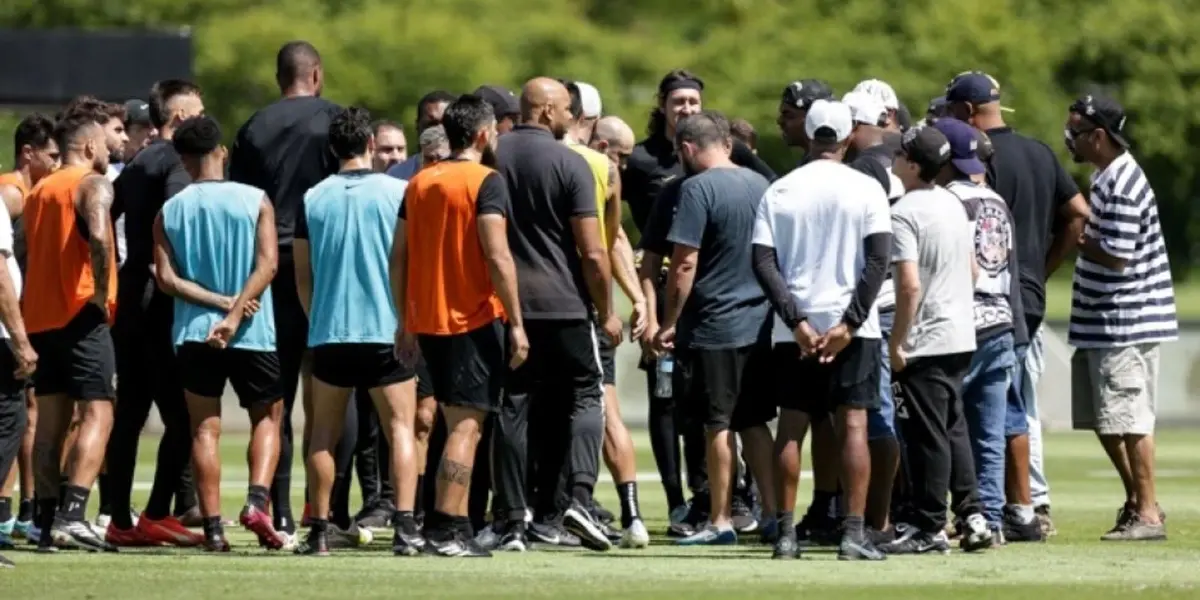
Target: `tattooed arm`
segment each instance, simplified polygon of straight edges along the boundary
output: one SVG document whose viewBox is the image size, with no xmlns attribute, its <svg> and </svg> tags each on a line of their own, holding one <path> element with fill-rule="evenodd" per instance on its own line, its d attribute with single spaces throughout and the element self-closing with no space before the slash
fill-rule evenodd
<svg viewBox="0 0 1200 600">
<path fill-rule="evenodd" d="M 95 291 L 91 301 L 108 316 L 108 300 L 110 293 L 110 278 L 115 261 L 114 252 L 114 239 L 110 217 L 110 211 L 114 198 L 113 186 L 104 175 L 94 174 L 85 177 L 79 186 L 79 192 L 76 198 L 76 213 L 81 215 L 86 225 L 86 235 L 90 251 L 90 258 L 95 284 Z"/>
</svg>

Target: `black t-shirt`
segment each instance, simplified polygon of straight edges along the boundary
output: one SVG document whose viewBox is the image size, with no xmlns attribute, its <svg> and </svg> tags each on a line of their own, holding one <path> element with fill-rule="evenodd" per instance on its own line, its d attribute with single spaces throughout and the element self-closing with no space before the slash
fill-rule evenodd
<svg viewBox="0 0 1200 600">
<path fill-rule="evenodd" d="M 663 190 L 672 180 L 685 178 L 688 174 L 683 163 L 675 153 L 672 143 L 663 136 L 651 136 L 635 146 L 621 175 L 623 199 L 629 204 L 634 224 L 643 235 L 655 202 Z M 769 166 L 742 142 L 734 140 L 730 159 L 737 165 L 752 169 L 771 182 L 777 177 Z"/>
<path fill-rule="evenodd" d="M 125 215 L 126 256 L 120 270 L 119 299 L 118 306 L 128 309 L 146 309 L 150 300 L 157 294 L 150 270 L 153 260 L 153 225 L 165 202 L 190 184 L 191 180 L 171 142 L 159 138 L 140 151 L 123 169 L 114 183 L 114 201 L 111 211 L 113 222 Z"/>
<path fill-rule="evenodd" d="M 548 130 L 530 126 L 518 126 L 510 133 L 500 137 L 498 151 L 498 170 L 504 177 L 511 205 L 509 240 L 520 283 L 519 289 L 522 312 L 529 319 L 587 319 L 592 305 L 571 223 L 573 217 L 598 217 L 594 178 L 585 159 L 552 136 Z"/>
<path fill-rule="evenodd" d="M 279 245 L 290 251 L 297 216 L 303 209 L 303 196 L 313 186 L 339 170 L 339 164 L 329 145 L 328 132 L 330 123 L 342 107 L 319 97 L 296 97 L 282 99 L 258 111 L 239 129 L 230 155 L 229 180 L 261 188 L 274 205 Z"/>
<path fill-rule="evenodd" d="M 891 198 L 891 181 L 888 168 L 891 164 L 894 153 L 886 144 L 880 144 L 862 151 L 850 162 L 848 166 L 871 177 L 880 183 L 885 193 Z"/>
<path fill-rule="evenodd" d="M 1046 144 L 1004 127 L 986 131 L 993 145 L 994 153 L 988 169 L 988 183 L 1007 203 L 1013 215 L 1022 291 L 1022 302 L 1030 337 L 1034 335 L 1045 314 L 1045 261 L 1053 236 L 1053 224 L 1062 206 L 1079 192 L 1077 185 L 1060 163 L 1054 153 Z"/>
</svg>

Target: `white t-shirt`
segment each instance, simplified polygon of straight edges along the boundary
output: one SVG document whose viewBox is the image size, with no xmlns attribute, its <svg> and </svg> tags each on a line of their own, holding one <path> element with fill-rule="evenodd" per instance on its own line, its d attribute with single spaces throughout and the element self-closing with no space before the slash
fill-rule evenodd
<svg viewBox="0 0 1200 600">
<path fill-rule="evenodd" d="M 807 320 L 818 333 L 823 333 L 839 323 L 850 304 L 856 287 L 866 263 L 864 239 L 873 234 L 891 232 L 891 225 L 887 197 L 878 181 L 846 165 L 829 160 L 814 160 L 794 170 L 771 185 L 759 205 L 752 243 L 775 248 L 784 280 Z M 865 338 L 881 338 L 877 309 L 873 305 L 868 317 L 854 335 Z M 793 335 L 777 316 L 773 336 L 774 342 L 792 342 Z"/>
<path fill-rule="evenodd" d="M 21 296 L 23 279 L 20 269 L 14 254 L 14 234 L 12 220 L 5 204 L 0 201 L 0 255 L 4 259 L 13 280 L 13 285 L 16 296 L 19 300 Z M 9 339 L 10 335 L 0 322 L 0 339 Z"/>
<path fill-rule="evenodd" d="M 974 316 L 974 287 L 971 270 L 971 257 L 975 254 L 973 229 L 969 225 L 967 213 L 959 199 L 942 187 L 909 191 L 892 208 L 892 262 L 915 262 L 918 267 L 921 290 L 915 318 L 907 335 L 903 349 L 909 357 L 947 355 L 974 351 L 976 347 Z"/>
<path fill-rule="evenodd" d="M 123 264 L 126 254 L 125 215 L 123 214 L 117 220 L 114 225 L 114 231 L 116 239 L 118 262 L 119 265 Z M 119 168 L 110 163 L 106 173 L 106 178 L 111 182 L 115 182 L 121 171 L 124 165 Z"/>
</svg>

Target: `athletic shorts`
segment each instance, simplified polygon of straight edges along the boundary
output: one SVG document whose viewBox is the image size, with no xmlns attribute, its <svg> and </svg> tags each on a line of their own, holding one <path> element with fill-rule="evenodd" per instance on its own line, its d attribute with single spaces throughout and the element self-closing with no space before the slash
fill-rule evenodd
<svg viewBox="0 0 1200 600">
<path fill-rule="evenodd" d="M 439 405 L 468 408 L 486 412 L 493 412 L 499 408 L 507 371 L 508 373 L 505 327 L 499 319 L 467 333 L 451 335 L 419 335 L 418 339 Z"/>
<path fill-rule="evenodd" d="M 420 400 L 435 396 L 432 380 L 423 354 L 419 359 L 415 369 L 417 381 L 417 399 Z"/>
<path fill-rule="evenodd" d="M 607 336 L 602 334 L 598 330 L 597 343 L 602 372 L 602 381 L 604 385 L 615 385 L 615 347 Z"/>
<path fill-rule="evenodd" d="M 416 370 L 396 360 L 394 346 L 390 344 L 353 343 L 330 343 L 311 348 L 312 358 L 312 375 L 323 382 L 335 387 L 348 388 L 377 388 L 414 379 Z"/>
<path fill-rule="evenodd" d="M 1091 349 L 1076 349 L 1071 360 L 1072 388 L 1072 417 L 1074 430 L 1093 430 L 1101 435 L 1151 435 L 1155 432 L 1160 351 L 1158 344 L 1152 343 L 1113 348 Z"/>
<path fill-rule="evenodd" d="M 882 339 L 853 338 L 849 345 L 839 353 L 832 363 L 822 364 L 815 358 L 801 358 L 798 345 L 794 343 L 778 343 L 772 350 L 772 365 L 775 402 L 781 409 L 802 411 L 815 420 L 823 418 L 841 406 L 871 410 L 880 408 L 880 382 L 882 363 Z"/>
<path fill-rule="evenodd" d="M 767 373 L 770 355 L 766 345 L 757 344 L 733 349 L 682 349 L 676 351 L 673 375 L 673 386 L 676 402 L 687 417 L 702 420 L 708 431 L 730 430 L 739 431 L 765 424 L 775 418 L 777 412 L 771 402 Z"/>
<path fill-rule="evenodd" d="M 186 342 L 177 348 L 178 363 L 184 390 L 195 395 L 211 398 L 222 398 L 227 381 L 231 384 L 238 397 L 240 406 L 247 409 L 268 405 L 283 398 L 279 357 L 275 351 L 256 351 L 233 348 L 218 349 L 201 342 Z"/>
<path fill-rule="evenodd" d="M 38 396 L 62 394 L 72 399 L 85 401 L 104 400 L 112 401 L 115 397 L 116 359 L 111 332 L 103 311 L 89 302 L 64 328 L 30 334 L 30 340 L 38 356 L 38 365 L 33 377 Z"/>
</svg>

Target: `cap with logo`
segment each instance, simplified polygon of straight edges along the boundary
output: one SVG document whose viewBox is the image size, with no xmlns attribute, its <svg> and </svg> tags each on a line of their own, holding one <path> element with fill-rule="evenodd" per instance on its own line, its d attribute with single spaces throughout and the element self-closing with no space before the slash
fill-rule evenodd
<svg viewBox="0 0 1200 600">
<path fill-rule="evenodd" d="M 124 123 L 127 127 L 131 125 L 141 125 L 148 126 L 152 125 L 147 102 L 137 99 L 132 99 L 124 102 L 124 107 L 126 115 Z"/>
<path fill-rule="evenodd" d="M 961 102 L 976 105 L 998 103 L 1001 98 L 1000 85 L 996 79 L 985 73 L 978 71 L 966 71 L 954 77 L 946 88 L 945 99 L 947 103 Z M 1004 106 L 1000 106 L 1001 111 L 1012 112 L 1011 108 Z"/>
<path fill-rule="evenodd" d="M 790 83 L 783 92 L 782 103 L 802 109 L 808 110 L 816 100 L 834 100 L 833 89 L 824 81 L 817 79 L 804 79 Z"/>
<path fill-rule="evenodd" d="M 1115 99 L 1099 93 L 1083 95 L 1071 105 L 1070 112 L 1078 114 L 1105 131 L 1114 142 L 1125 148 L 1130 147 L 1124 132 L 1127 119 L 1123 106 Z"/>
<path fill-rule="evenodd" d="M 472 94 L 481 98 L 493 107 L 494 113 L 497 120 L 502 119 L 508 116 L 517 116 L 520 112 L 519 103 L 517 97 L 509 90 L 501 86 L 489 85 L 483 85 L 476 89 Z"/>
<path fill-rule="evenodd" d="M 950 144 L 945 135 L 935 127 L 931 126 L 911 128 L 904 134 L 901 144 L 901 153 L 924 170 L 929 169 L 939 169 L 947 163 L 951 156 L 951 149 Z"/>
<path fill-rule="evenodd" d="M 865 93 L 873 97 L 881 103 L 888 110 L 898 110 L 900 107 L 900 102 L 893 88 L 887 83 L 878 79 L 870 79 L 859 82 L 852 91 Z"/>
<path fill-rule="evenodd" d="M 950 118 L 944 118 L 935 120 L 933 127 L 944 135 L 950 146 L 950 160 L 957 170 L 967 175 L 978 175 L 986 172 L 986 167 L 980 159 L 978 153 L 978 133 L 974 128 L 962 121 Z"/>
<path fill-rule="evenodd" d="M 805 131 L 810 140 L 825 142 L 843 142 L 848 138 L 854 128 L 854 123 L 850 107 L 842 102 L 826 100 L 815 100 L 810 106 L 807 113 L 805 123 Z"/>
<path fill-rule="evenodd" d="M 863 92 L 856 92 L 852 91 L 845 94 L 842 98 L 842 102 L 850 108 L 854 123 L 868 124 L 874 126 L 879 126 L 885 123 L 887 111 L 884 105 L 874 97 Z"/>
<path fill-rule="evenodd" d="M 597 88 L 588 83 L 576 81 L 575 84 L 579 90 L 583 113 L 583 118 L 599 118 L 602 113 L 602 107 L 601 98 Z"/>
</svg>

